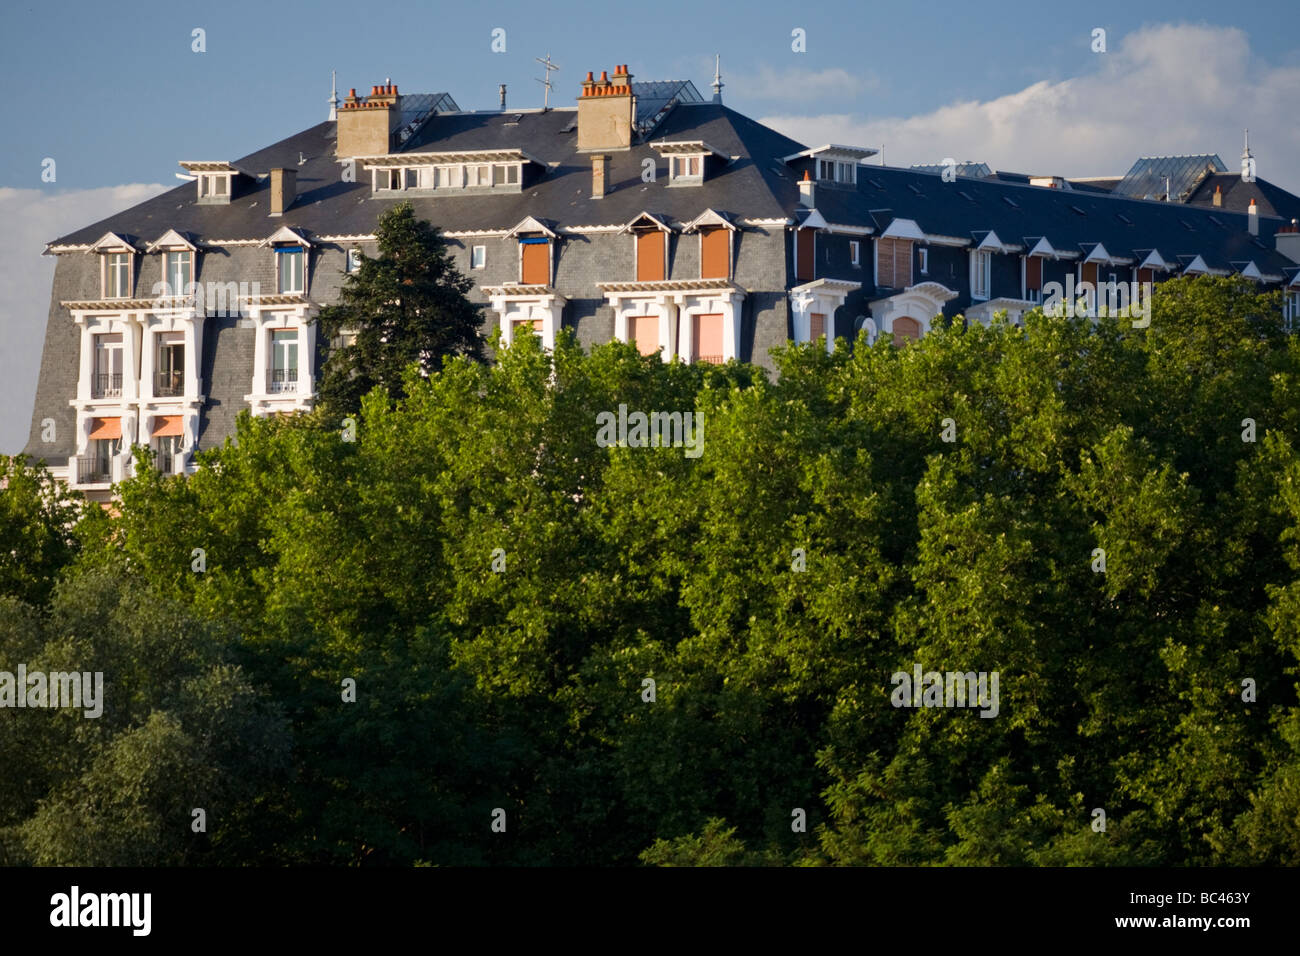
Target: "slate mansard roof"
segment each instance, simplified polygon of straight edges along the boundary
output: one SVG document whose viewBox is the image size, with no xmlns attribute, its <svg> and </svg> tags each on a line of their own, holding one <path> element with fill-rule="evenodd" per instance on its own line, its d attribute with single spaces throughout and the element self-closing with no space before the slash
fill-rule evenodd
<svg viewBox="0 0 1300 956">
<path fill-rule="evenodd" d="M 372 196 L 370 174 L 358 163 L 355 182 L 343 182 L 341 161 L 335 157 L 336 124 L 327 121 L 235 161 L 234 166 L 262 176 L 225 205 L 199 204 L 191 182 L 54 241 L 49 247 L 86 247 L 109 231 L 137 236 L 147 243 L 172 228 L 199 241 L 262 240 L 283 224 L 319 237 L 372 235 L 377 217 L 394 202 L 411 201 L 419 215 L 448 231 L 508 230 L 530 215 L 562 227 L 625 224 L 644 210 L 681 225 L 709 208 L 743 219 L 798 221 L 801 215 L 797 170 L 781 160 L 807 147 L 717 102 L 677 102 L 629 150 L 611 152 L 606 196 L 591 199 L 591 157 L 577 150 L 576 109 L 434 112 L 395 151 L 401 155 L 458 150 L 521 149 L 546 167 L 538 179 L 518 193 L 435 196 Z M 1126 198 L 1103 192 L 1052 189 L 1003 180 L 960 177 L 952 183 L 923 170 L 859 165 L 857 186 L 817 183 L 813 205 L 828 223 L 884 231 L 895 218 L 914 220 L 925 234 L 970 240 L 992 229 L 1007 246 L 1023 245 L 1028 237 L 1046 237 L 1055 249 L 1073 252 L 1100 241 L 1112 257 L 1141 259 L 1154 248 L 1168 261 L 1200 255 L 1211 269 L 1232 270 L 1232 263 L 1251 261 L 1266 275 L 1281 275 L 1295 265 L 1272 249 L 1271 236 L 1285 222 L 1260 210 L 1260 237 L 1249 236 L 1246 215 L 1226 209 Z M 669 186 L 663 157 L 651 145 L 666 140 L 701 140 L 726 157 L 700 186 Z M 275 167 L 297 170 L 297 199 L 281 218 L 269 218 L 270 180 L 263 174 Z M 648 184 L 641 176 L 647 158 L 660 173 Z"/>
</svg>

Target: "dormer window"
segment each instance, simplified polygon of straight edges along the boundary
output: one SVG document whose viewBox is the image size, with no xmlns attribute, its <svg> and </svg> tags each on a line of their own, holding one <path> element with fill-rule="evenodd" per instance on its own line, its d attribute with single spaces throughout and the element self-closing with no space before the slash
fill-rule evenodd
<svg viewBox="0 0 1300 956">
<path fill-rule="evenodd" d="M 280 246 L 276 250 L 278 292 L 282 294 L 302 294 L 305 290 L 305 249 L 300 246 Z"/>
<path fill-rule="evenodd" d="M 827 160 L 818 160 L 818 180 L 826 182 L 835 182 L 847 184 L 856 184 L 856 178 L 855 163 Z"/>
<path fill-rule="evenodd" d="M 670 183 L 675 184 L 689 182 L 693 184 L 703 180 L 702 170 L 704 157 L 700 155 L 670 156 Z"/>
<path fill-rule="evenodd" d="M 115 252 L 104 255 L 104 298 L 128 298 L 131 293 L 131 254 L 126 252 Z"/>
<path fill-rule="evenodd" d="M 798 178 L 810 168 L 817 182 L 856 185 L 857 166 L 864 160 L 876 154 L 877 149 L 827 144 L 782 157 L 782 161 L 794 169 Z"/>
<path fill-rule="evenodd" d="M 198 176 L 198 197 L 201 201 L 206 199 L 221 202 L 229 201 L 230 194 L 230 175 L 221 173 L 205 173 Z"/>
<path fill-rule="evenodd" d="M 730 161 L 728 156 L 701 140 L 662 140 L 651 144 L 652 148 L 668 160 L 669 186 L 683 185 L 688 186 L 700 185 L 707 177 L 712 175 Z"/>
<path fill-rule="evenodd" d="M 390 155 L 358 158 L 372 173 L 372 189 L 374 193 L 423 191 L 429 195 L 448 195 L 465 194 L 466 190 L 496 190 L 518 192 L 522 183 L 524 165 L 530 163 L 542 167 L 546 165 L 520 149 L 488 149 Z"/>
<path fill-rule="evenodd" d="M 225 161 L 182 161 L 178 164 L 194 179 L 197 189 L 197 200 L 199 204 L 228 204 L 237 188 L 235 177 L 240 176 L 250 183 L 257 178 Z"/>
<path fill-rule="evenodd" d="M 193 252 L 189 250 L 173 250 L 164 253 L 164 277 L 169 293 L 174 296 L 181 296 L 186 294 L 193 280 Z"/>
</svg>

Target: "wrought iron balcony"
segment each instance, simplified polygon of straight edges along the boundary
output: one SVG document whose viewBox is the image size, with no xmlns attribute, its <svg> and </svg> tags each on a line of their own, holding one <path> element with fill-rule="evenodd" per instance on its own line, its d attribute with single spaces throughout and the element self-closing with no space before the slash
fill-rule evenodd
<svg viewBox="0 0 1300 956">
<path fill-rule="evenodd" d="M 92 377 L 92 398 L 119 398 L 122 394 L 123 377 L 122 373 L 95 373 Z"/>
</svg>

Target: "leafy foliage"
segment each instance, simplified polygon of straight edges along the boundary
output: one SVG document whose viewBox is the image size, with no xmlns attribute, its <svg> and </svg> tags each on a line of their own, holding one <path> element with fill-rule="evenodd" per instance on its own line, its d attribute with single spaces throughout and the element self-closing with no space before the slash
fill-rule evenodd
<svg viewBox="0 0 1300 956">
<path fill-rule="evenodd" d="M 787 348 L 774 381 L 752 367 L 668 364 L 616 342 L 585 353 L 564 333 L 551 354 L 524 336 L 489 366 L 463 356 L 421 369 L 385 356 L 356 407 L 356 441 L 343 441 L 329 412 L 292 420 L 241 419 L 237 437 L 185 480 L 143 472 L 123 484 L 120 514 L 80 526 L 81 547 L 46 616 L 17 602 L 5 616 L 4 662 L 59 654 L 124 668 L 115 716 L 100 723 L 31 712 L 20 737 L 0 735 L 0 759 L 34 769 L 3 784 L 0 824 L 12 860 L 243 860 L 364 864 L 937 865 L 1295 864 L 1300 858 L 1300 400 L 1300 345 L 1275 325 L 1276 303 L 1246 283 L 1200 276 L 1160 287 L 1150 328 L 1028 315 L 1024 328 L 953 324 L 908 347 Z M 893 707 L 891 674 L 925 670 L 999 673 L 999 710 Z M 619 408 L 702 414 L 705 451 L 598 445 L 596 416 Z M 207 799 L 228 822 L 201 853 L 177 838 L 176 818 Z M 194 547 L 206 549 L 207 572 L 191 571 Z M 807 832 L 791 827 L 792 808 L 806 810 Z M 505 810 L 507 831 L 491 831 L 493 810 Z"/>
</svg>

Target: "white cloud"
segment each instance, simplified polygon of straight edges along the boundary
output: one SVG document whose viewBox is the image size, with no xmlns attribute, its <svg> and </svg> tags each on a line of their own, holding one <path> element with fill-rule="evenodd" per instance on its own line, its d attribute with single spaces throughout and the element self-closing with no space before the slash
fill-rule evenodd
<svg viewBox="0 0 1300 956">
<path fill-rule="evenodd" d="M 4 223 L 6 254 L 0 258 L 0 316 L 4 334 L 4 346 L 0 351 L 0 453 L 16 454 L 27 442 L 49 308 L 55 261 L 53 256 L 41 256 L 47 242 L 146 200 L 169 187 L 158 184 L 134 184 L 49 194 L 39 189 L 0 188 L 0 222 Z"/>
<path fill-rule="evenodd" d="M 830 97 L 852 98 L 863 92 L 879 87 L 878 79 L 870 73 L 855 74 L 841 68 L 830 68 L 819 70 L 796 68 L 777 70 L 764 63 L 756 74 L 738 73 L 731 77 L 724 76 L 724 81 L 735 90 L 743 90 L 746 97 L 763 100 L 807 102 Z"/>
<path fill-rule="evenodd" d="M 986 162 L 995 169 L 1074 176 L 1122 175 L 1139 156 L 1218 152 L 1231 169 L 1238 168 L 1243 127 L 1249 127 L 1259 176 L 1291 189 L 1300 189 L 1300 131 L 1291 118 L 1300 96 L 1300 68 L 1259 66 L 1252 62 L 1247 35 L 1239 29 L 1188 25 L 1159 25 L 1125 35 L 1116 50 L 1112 34 L 1110 54 L 1098 54 L 1095 72 L 1057 82 L 1044 81 L 990 101 L 957 101 L 920 116 L 871 119 L 844 114 L 766 116 L 762 121 L 805 143 L 836 142 L 885 147 L 885 161 L 892 166 L 937 162 L 946 157 Z"/>
</svg>

